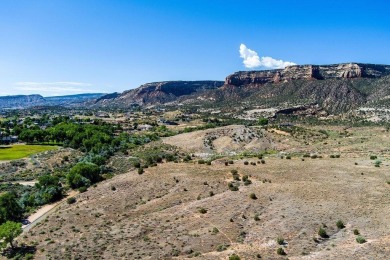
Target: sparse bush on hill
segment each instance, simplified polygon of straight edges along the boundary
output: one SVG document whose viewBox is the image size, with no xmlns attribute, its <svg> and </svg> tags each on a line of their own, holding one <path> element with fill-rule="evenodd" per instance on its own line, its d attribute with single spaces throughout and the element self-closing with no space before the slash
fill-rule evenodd
<svg viewBox="0 0 390 260">
<path fill-rule="evenodd" d="M 228 186 L 231 191 L 238 191 L 239 189 L 237 183 L 236 185 L 231 182 L 229 182 Z"/>
<path fill-rule="evenodd" d="M 220 244 L 222 245 L 218 245 L 216 249 L 216 251 L 221 252 L 227 250 L 227 248 L 231 245 L 225 244 Z"/>
<path fill-rule="evenodd" d="M 230 260 L 240 260 L 241 259 L 238 255 L 234 254 L 230 256 L 229 259 Z"/>
<path fill-rule="evenodd" d="M 285 242 L 284 238 L 282 237 L 277 237 L 276 241 L 279 245 L 283 245 Z"/>
<path fill-rule="evenodd" d="M 356 241 L 360 244 L 362 244 L 366 242 L 366 239 L 362 236 L 358 235 L 356 239 Z"/>
<path fill-rule="evenodd" d="M 345 228 L 345 226 L 342 220 L 338 220 L 336 223 L 337 228 L 341 229 Z"/>
<path fill-rule="evenodd" d="M 328 238 L 328 236 L 326 230 L 324 228 L 320 227 L 318 233 L 319 236 L 323 238 Z"/>
<path fill-rule="evenodd" d="M 286 255 L 286 254 L 283 248 L 281 247 L 277 249 L 277 254 L 280 255 Z"/>
<path fill-rule="evenodd" d="M 207 209 L 203 208 L 200 208 L 198 211 L 200 212 L 198 213 L 205 214 L 207 213 Z"/>
<path fill-rule="evenodd" d="M 78 191 L 81 193 L 83 193 L 87 191 L 87 187 L 83 186 L 83 187 L 78 188 Z"/>
<path fill-rule="evenodd" d="M 374 166 L 376 167 L 380 167 L 380 166 L 382 163 L 382 161 L 378 160 L 376 162 L 375 160 Z"/>
<path fill-rule="evenodd" d="M 375 155 L 371 155 L 370 158 L 370 160 L 376 160 L 377 158 L 377 156 Z"/>
<path fill-rule="evenodd" d="M 256 200 L 257 198 L 256 194 L 255 193 L 251 193 L 250 196 L 251 199 Z"/>
<path fill-rule="evenodd" d="M 72 197 L 68 197 L 70 198 L 67 198 L 67 202 L 68 204 L 72 204 L 76 202 L 76 198 Z"/>
</svg>

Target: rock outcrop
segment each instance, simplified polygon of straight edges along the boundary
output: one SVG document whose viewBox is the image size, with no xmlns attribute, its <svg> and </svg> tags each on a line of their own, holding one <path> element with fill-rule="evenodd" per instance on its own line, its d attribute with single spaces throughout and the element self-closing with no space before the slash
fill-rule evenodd
<svg viewBox="0 0 390 260">
<path fill-rule="evenodd" d="M 344 64 L 324 65 L 299 65 L 289 66 L 284 69 L 257 71 L 242 71 L 231 74 L 225 80 L 225 85 L 241 86 L 251 84 L 259 84 L 272 83 L 287 82 L 293 80 L 297 80 L 301 79 L 306 80 L 317 80 L 351 78 L 376 78 L 388 75 L 390 75 L 390 66 L 386 65 L 365 64 L 355 63 L 348 63 Z"/>
</svg>

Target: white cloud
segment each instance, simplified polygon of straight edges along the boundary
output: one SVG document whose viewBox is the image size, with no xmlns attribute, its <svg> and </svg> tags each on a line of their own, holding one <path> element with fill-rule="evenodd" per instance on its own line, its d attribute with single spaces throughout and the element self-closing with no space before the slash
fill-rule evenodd
<svg viewBox="0 0 390 260">
<path fill-rule="evenodd" d="M 16 82 L 15 85 L 17 86 L 14 88 L 23 94 L 41 94 L 45 96 L 58 95 L 74 94 L 92 92 L 97 92 L 99 91 L 89 88 L 93 85 L 89 83 L 77 82 Z"/>
<path fill-rule="evenodd" d="M 246 68 L 252 68 L 263 67 L 273 69 L 277 69 L 284 68 L 287 66 L 296 65 L 296 63 L 290 62 L 289 61 L 277 60 L 271 57 L 263 56 L 265 57 L 260 57 L 257 53 L 257 52 L 247 48 L 245 44 L 241 44 L 239 50 L 240 56 L 243 60 L 243 63 Z"/>
</svg>

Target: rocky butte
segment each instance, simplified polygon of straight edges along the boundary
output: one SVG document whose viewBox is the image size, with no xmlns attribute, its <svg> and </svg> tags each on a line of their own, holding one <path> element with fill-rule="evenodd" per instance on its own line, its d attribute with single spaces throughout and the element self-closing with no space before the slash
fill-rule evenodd
<svg viewBox="0 0 390 260">
<path fill-rule="evenodd" d="M 339 79 L 346 78 L 346 79 L 353 78 L 378 78 L 383 76 L 390 75 L 390 66 L 388 65 L 365 64 L 357 63 L 346 63 L 342 64 L 322 65 L 297 65 L 289 66 L 284 69 L 267 70 L 259 71 L 239 71 L 228 76 L 225 80 L 225 85 L 242 86 L 242 85 L 255 84 L 276 83 L 302 79 L 307 80 L 319 80 L 339 78 Z"/>
</svg>

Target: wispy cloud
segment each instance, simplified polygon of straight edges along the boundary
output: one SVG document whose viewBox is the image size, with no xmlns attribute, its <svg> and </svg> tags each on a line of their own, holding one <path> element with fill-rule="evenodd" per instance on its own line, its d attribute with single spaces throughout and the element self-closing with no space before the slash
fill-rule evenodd
<svg viewBox="0 0 390 260">
<path fill-rule="evenodd" d="M 243 63 L 246 68 L 254 68 L 263 67 L 273 69 L 280 68 L 284 68 L 287 66 L 296 65 L 296 63 L 292 62 L 274 59 L 275 58 L 264 56 L 265 57 L 260 57 L 257 52 L 248 48 L 247 48 L 245 44 L 241 44 L 239 50 L 240 56 L 243 60 Z"/>
<path fill-rule="evenodd" d="M 78 93 L 92 92 L 96 92 L 97 90 L 92 89 L 92 84 L 88 83 L 80 82 L 15 82 L 15 89 L 20 90 L 18 91 L 28 92 L 28 94 L 34 93 L 38 94 L 49 95 L 69 94 Z"/>
</svg>

